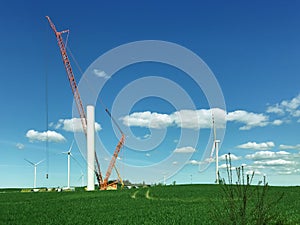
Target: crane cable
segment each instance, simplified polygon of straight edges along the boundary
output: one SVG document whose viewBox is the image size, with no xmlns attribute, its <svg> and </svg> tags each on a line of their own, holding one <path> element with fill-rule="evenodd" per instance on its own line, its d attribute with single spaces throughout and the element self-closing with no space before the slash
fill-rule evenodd
<svg viewBox="0 0 300 225">
<path fill-rule="evenodd" d="M 46 151 L 46 179 L 50 178 L 49 177 L 49 139 L 48 135 L 49 123 L 49 110 L 48 93 L 48 61 L 47 59 L 48 55 L 46 50 L 45 52 L 44 59 L 45 60 L 44 65 L 45 63 L 45 106 L 46 124 L 46 141 L 45 145 Z M 44 40 L 47 42 L 47 39 Z M 46 37 L 49 35 L 45 35 Z M 45 31 L 46 33 L 46 28 Z M 46 44 L 45 46 L 47 46 Z"/>
<path fill-rule="evenodd" d="M 84 75 L 83 77 L 83 72 L 79 64 L 73 54 L 70 48 L 66 46 L 66 48 L 80 73 L 81 73 L 81 75 L 86 82 L 89 88 L 93 93 L 93 94 L 97 94 L 96 93 L 95 89 L 91 86 L 88 80 Z M 122 130 L 115 119 L 110 112 L 100 97 L 98 97 L 98 101 L 105 110 L 105 111 L 109 116 L 119 131 L 121 135 L 125 135 L 124 134 Z M 98 159 L 96 158 L 97 163 L 100 165 Z M 122 158 L 124 158 L 124 153 L 123 151 Z M 116 165 L 114 165 L 114 166 L 117 171 L 116 166 Z"/>
<path fill-rule="evenodd" d="M 73 61 L 74 61 L 77 68 L 80 72 L 82 76 L 86 82 L 89 87 L 90 90 L 95 94 L 96 94 L 96 92 L 93 87 L 89 84 L 89 82 L 85 76 L 83 76 L 83 72 L 81 68 L 75 58 L 70 48 L 68 46 L 67 49 L 69 52 Z M 117 122 L 108 109 L 99 96 L 98 99 L 98 100 L 101 105 L 105 110 L 106 112 L 112 120 L 115 125 L 121 134 L 123 134 L 123 132 Z"/>
</svg>

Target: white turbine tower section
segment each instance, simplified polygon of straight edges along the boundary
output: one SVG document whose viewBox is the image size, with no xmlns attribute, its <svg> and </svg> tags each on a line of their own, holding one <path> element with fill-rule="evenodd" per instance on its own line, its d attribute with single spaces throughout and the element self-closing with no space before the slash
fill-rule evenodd
<svg viewBox="0 0 300 225">
<path fill-rule="evenodd" d="M 66 152 L 62 152 L 63 154 L 67 154 L 68 156 L 68 176 L 67 180 L 68 178 L 67 189 L 70 189 L 70 159 L 72 155 L 71 152 L 73 146 L 74 140 L 73 140 L 71 145 L 68 151 Z"/>
<path fill-rule="evenodd" d="M 29 163 L 34 166 L 34 183 L 33 187 L 35 190 L 36 186 L 36 178 L 37 170 L 37 166 L 45 160 L 42 160 L 37 163 L 34 163 L 26 159 L 23 159 Z"/>
<path fill-rule="evenodd" d="M 220 140 L 217 140 L 216 132 L 216 128 L 215 124 L 214 115 L 212 111 L 212 115 L 213 131 L 214 136 L 213 147 L 211 153 L 211 159 L 213 156 L 214 150 L 215 152 L 215 160 L 216 166 L 215 170 L 216 176 L 216 183 L 219 184 L 219 162 L 218 158 L 219 152 L 219 146 Z"/>
<path fill-rule="evenodd" d="M 87 109 L 87 190 L 90 191 L 96 190 L 95 189 L 94 165 L 95 161 L 95 111 L 94 106 L 88 104 Z"/>
</svg>

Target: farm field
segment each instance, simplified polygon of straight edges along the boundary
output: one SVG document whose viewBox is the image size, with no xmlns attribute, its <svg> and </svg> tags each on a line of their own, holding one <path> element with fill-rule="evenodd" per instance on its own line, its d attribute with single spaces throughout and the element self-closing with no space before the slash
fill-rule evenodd
<svg viewBox="0 0 300 225">
<path fill-rule="evenodd" d="M 216 224 L 211 213 L 215 206 L 220 200 L 221 187 L 216 185 L 179 185 L 175 186 L 160 186 L 119 191 L 87 192 L 80 191 L 70 192 L 59 192 L 21 193 L 16 190 L 0 190 L 0 224 L 109 224 Z M 300 187 L 270 187 L 267 197 L 276 198 L 280 193 L 284 192 L 284 196 L 275 209 L 277 213 L 283 216 L 285 224 L 300 224 Z"/>
</svg>

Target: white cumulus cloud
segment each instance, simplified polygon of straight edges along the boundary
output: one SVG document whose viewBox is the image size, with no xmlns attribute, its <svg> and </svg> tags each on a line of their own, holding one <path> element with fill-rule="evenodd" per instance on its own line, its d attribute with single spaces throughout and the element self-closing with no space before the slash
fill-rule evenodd
<svg viewBox="0 0 300 225">
<path fill-rule="evenodd" d="M 236 123 L 241 123 L 246 124 L 238 129 L 243 130 L 249 130 L 255 127 L 263 127 L 268 125 L 269 124 L 268 119 L 269 121 L 269 117 L 265 115 L 260 113 L 261 114 L 250 112 L 249 112 L 242 110 L 236 110 L 238 111 L 230 112 L 227 115 L 227 121 L 238 122 Z"/>
<path fill-rule="evenodd" d="M 25 145 L 21 143 L 17 143 L 16 146 L 17 148 L 21 150 L 24 149 Z"/>
<path fill-rule="evenodd" d="M 300 117 L 300 108 L 299 110 L 300 104 L 300 94 L 298 94 L 298 95 L 290 100 L 284 100 L 279 103 L 276 104 L 268 107 L 267 109 L 267 113 L 273 113 L 279 115 L 283 115 L 286 113 L 294 117 Z"/>
<path fill-rule="evenodd" d="M 54 131 L 48 130 L 49 131 L 40 132 L 33 130 L 28 130 L 26 134 L 26 136 L 29 140 L 31 142 L 43 142 L 48 140 L 50 142 L 64 142 L 66 139 L 61 134 Z"/>
<path fill-rule="evenodd" d="M 190 110 L 182 110 L 175 112 L 171 115 L 171 119 L 172 117 L 174 122 L 178 127 L 185 128 L 195 129 L 206 128 L 211 128 L 212 126 L 212 115 L 214 115 L 214 119 L 216 127 L 219 128 L 224 128 L 226 122 L 225 118 L 226 116 L 226 112 L 221 109 L 216 108 L 212 109 L 208 109 Z"/>
<path fill-rule="evenodd" d="M 282 107 L 278 104 L 271 106 L 269 106 L 266 111 L 268 113 L 272 113 L 280 115 L 284 115 L 285 112 L 284 111 Z"/>
<path fill-rule="evenodd" d="M 174 153 L 192 153 L 196 151 L 196 149 L 190 146 L 185 147 L 177 148 L 174 150 Z"/>
<path fill-rule="evenodd" d="M 273 148 L 274 146 L 275 148 L 275 146 L 274 142 L 268 141 L 270 142 L 255 143 L 257 142 L 248 142 L 244 144 L 238 145 L 237 148 L 244 149 L 261 150 L 269 150 Z"/>
<path fill-rule="evenodd" d="M 237 156 L 231 153 L 230 156 L 231 160 L 234 161 L 241 159 L 241 157 L 239 156 Z M 220 156 L 219 157 L 220 162 L 221 161 L 225 161 L 227 156 L 228 161 L 229 159 L 228 154 L 224 154 Z"/>
<path fill-rule="evenodd" d="M 283 145 L 279 145 L 279 149 L 284 150 L 300 150 L 300 144 L 294 145 L 285 145 L 281 144 Z"/>
<path fill-rule="evenodd" d="M 219 164 L 219 169 L 227 169 L 228 166 L 228 168 L 230 167 L 225 164 L 221 164 L 220 166 Z M 231 166 L 231 170 L 235 170 L 236 168 L 237 167 Z"/>
<path fill-rule="evenodd" d="M 171 114 L 165 114 L 154 112 L 147 111 L 143 112 L 135 112 L 129 115 L 123 116 L 125 117 L 120 118 L 123 122 L 124 125 L 129 126 L 134 126 L 150 128 L 159 129 L 166 128 L 172 126 L 176 126 L 182 128 L 194 129 L 207 128 L 212 128 L 212 111 L 214 115 L 215 123 L 217 128 L 224 128 L 226 123 L 225 118 L 226 113 L 224 110 L 215 108 L 216 109 L 210 109 L 188 110 L 183 110 L 177 111 Z"/>
<path fill-rule="evenodd" d="M 289 153 L 285 151 L 271 152 L 273 151 L 258 151 L 260 152 L 256 152 L 253 154 L 246 155 L 245 158 L 255 160 L 272 159 L 277 158 L 281 158 L 290 154 L 291 153 Z"/>
<path fill-rule="evenodd" d="M 191 160 L 187 163 L 193 165 L 197 165 L 201 164 L 201 161 L 193 160 Z"/>
<path fill-rule="evenodd" d="M 96 76 L 102 78 L 107 79 L 111 78 L 105 73 L 106 72 L 98 69 L 94 69 L 93 71 Z"/>
<path fill-rule="evenodd" d="M 227 114 L 224 110 L 217 108 L 211 109 L 202 109 L 194 110 L 184 109 L 174 112 L 170 114 L 165 114 L 154 112 L 147 111 L 143 112 L 135 112 L 129 115 L 120 118 L 125 126 L 135 126 L 142 127 L 159 129 L 166 128 L 172 126 L 176 126 L 181 128 L 194 129 L 212 128 L 212 115 L 214 115 L 215 126 L 218 128 L 225 128 L 226 120 L 230 122 L 240 123 L 243 124 L 239 129 L 242 130 L 249 130 L 255 127 L 264 127 L 271 124 L 276 125 L 280 125 L 284 122 L 278 119 L 272 122 L 269 121 L 269 117 L 261 113 L 257 113 L 249 112 L 242 110 L 238 110 L 231 112 Z"/>
<path fill-rule="evenodd" d="M 296 162 L 282 159 L 275 159 L 273 160 L 269 160 L 259 161 L 255 161 L 254 164 L 256 165 L 271 166 L 279 166 L 294 165 L 295 163 Z"/>
<path fill-rule="evenodd" d="M 169 115 L 167 114 L 162 114 L 154 112 L 147 111 L 143 112 L 136 112 L 126 116 L 120 119 L 122 120 L 124 125 L 129 126 L 136 126 L 140 127 L 153 128 L 158 129 L 165 128 L 171 125 L 173 122 Z"/>
<path fill-rule="evenodd" d="M 277 119 L 273 121 L 272 124 L 276 126 L 281 126 L 279 125 L 283 124 L 284 121 L 282 120 Z"/>
<path fill-rule="evenodd" d="M 60 128 L 66 131 L 71 132 L 82 132 L 82 123 L 80 118 L 74 118 L 70 119 L 60 119 L 57 124 L 54 125 L 55 129 L 59 129 Z M 95 123 L 95 129 L 97 132 L 101 130 L 102 129 L 100 124 L 96 122 Z"/>
</svg>

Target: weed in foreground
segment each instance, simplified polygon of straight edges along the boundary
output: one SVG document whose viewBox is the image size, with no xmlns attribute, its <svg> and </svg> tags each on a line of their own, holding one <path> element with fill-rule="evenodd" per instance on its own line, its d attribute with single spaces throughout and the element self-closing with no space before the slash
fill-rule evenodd
<svg viewBox="0 0 300 225">
<path fill-rule="evenodd" d="M 269 187 L 265 177 L 265 175 L 263 181 L 259 181 L 258 185 L 252 185 L 255 172 L 245 175 L 244 166 L 235 168 L 237 180 L 234 184 L 233 179 L 233 172 L 234 168 L 232 166 L 230 152 L 226 157 L 226 167 L 228 182 L 218 174 L 220 178 L 219 182 L 221 190 L 221 200 L 219 201 L 220 205 L 213 202 L 214 207 L 211 213 L 212 219 L 217 224 L 226 224 L 241 225 L 254 224 L 258 225 L 273 224 L 284 224 L 284 221 L 277 209 L 278 202 L 283 198 L 283 193 L 275 197 L 275 199 L 268 195 L 268 191 Z"/>
</svg>

